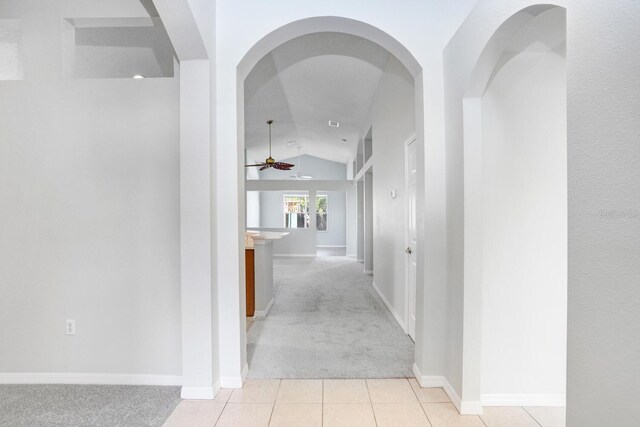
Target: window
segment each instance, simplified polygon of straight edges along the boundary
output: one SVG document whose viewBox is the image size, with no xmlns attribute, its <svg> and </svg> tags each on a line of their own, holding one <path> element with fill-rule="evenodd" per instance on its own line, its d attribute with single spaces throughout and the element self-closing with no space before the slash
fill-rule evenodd
<svg viewBox="0 0 640 427">
<path fill-rule="evenodd" d="M 284 224 L 285 228 L 309 228 L 309 220 L 308 195 L 284 195 Z"/>
<path fill-rule="evenodd" d="M 316 222 L 318 231 L 327 231 L 327 217 L 328 195 L 317 195 L 316 200 Z"/>
<path fill-rule="evenodd" d="M 284 214 L 284 228 L 309 228 L 309 195 L 285 195 L 283 200 Z M 328 195 L 316 195 L 316 225 L 317 231 L 327 231 L 328 217 Z"/>
</svg>

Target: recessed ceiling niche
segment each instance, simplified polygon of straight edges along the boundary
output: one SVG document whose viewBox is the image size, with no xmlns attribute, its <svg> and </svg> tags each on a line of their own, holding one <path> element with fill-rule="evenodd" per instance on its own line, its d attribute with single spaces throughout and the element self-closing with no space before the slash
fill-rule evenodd
<svg viewBox="0 0 640 427">
<path fill-rule="evenodd" d="M 64 67 L 65 77 L 82 79 L 129 78 L 140 76 L 147 78 L 174 77 L 174 62 L 175 54 L 169 38 L 160 18 L 68 18 L 63 21 Z"/>
<path fill-rule="evenodd" d="M 21 29 L 20 20 L 16 19 L 0 19 L 0 80 L 23 80 L 23 74 L 21 44 Z"/>
</svg>

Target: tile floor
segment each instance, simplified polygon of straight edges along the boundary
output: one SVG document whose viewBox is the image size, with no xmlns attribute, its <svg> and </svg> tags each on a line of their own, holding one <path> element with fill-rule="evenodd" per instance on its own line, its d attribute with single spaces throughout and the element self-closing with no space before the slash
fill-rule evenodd
<svg viewBox="0 0 640 427">
<path fill-rule="evenodd" d="M 432 427 L 564 427 L 564 408 L 548 408 L 494 407 L 486 408 L 483 416 L 461 416 L 441 388 L 420 388 L 415 379 L 342 379 L 338 380 L 248 379 L 242 389 L 222 389 L 213 401 L 182 401 L 165 423 L 164 427 L 198 427 L 202 426 L 231 427 L 287 427 L 291 426 L 308 427 L 321 426 L 336 427 L 340 426 L 349 427 L 409 427 L 413 426 Z"/>
</svg>

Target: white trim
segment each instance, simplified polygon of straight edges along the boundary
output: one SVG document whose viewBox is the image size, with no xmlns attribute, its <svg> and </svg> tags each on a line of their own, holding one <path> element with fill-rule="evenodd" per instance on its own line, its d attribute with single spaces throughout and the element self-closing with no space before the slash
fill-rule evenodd
<svg viewBox="0 0 640 427">
<path fill-rule="evenodd" d="M 352 181 L 359 181 L 365 174 L 373 165 L 373 163 L 374 155 L 372 154 L 371 156 L 364 164 L 354 177 Z"/>
<path fill-rule="evenodd" d="M 0 384 L 85 384 L 108 385 L 152 385 L 175 386 L 181 386 L 183 381 L 181 375 L 158 375 L 136 374 L 117 374 L 95 373 L 0 373 Z"/>
<path fill-rule="evenodd" d="M 465 415 L 483 415 L 483 405 L 478 401 L 461 401 L 459 409 L 460 414 Z M 447 389 L 445 387 L 445 391 L 448 395 Z M 452 392 L 455 393 L 455 391 Z"/>
<path fill-rule="evenodd" d="M 410 182 L 409 177 L 409 149 L 411 144 L 416 143 L 416 134 L 413 134 L 409 139 L 405 141 L 403 145 L 404 157 L 404 191 L 405 189 L 404 217 L 405 221 L 404 226 L 405 247 L 410 247 L 410 227 L 411 215 L 409 191 Z M 416 325 L 413 325 L 413 336 L 409 333 L 410 317 L 410 283 L 409 283 L 411 264 L 411 256 L 404 256 L 404 271 L 405 309 L 405 323 L 407 326 L 407 334 L 415 341 L 416 330 Z M 417 276 L 414 278 L 415 282 L 413 298 L 416 305 L 416 317 L 417 315 Z M 413 207 L 416 209 L 416 220 L 417 218 L 417 207 Z M 416 149 L 416 160 L 417 158 L 417 147 Z M 416 183 L 416 193 L 417 191 L 417 181 Z"/>
<path fill-rule="evenodd" d="M 219 381 L 222 388 L 242 388 L 248 374 L 248 364 L 245 364 L 240 377 L 221 377 Z"/>
<path fill-rule="evenodd" d="M 346 254 L 346 257 L 352 258 L 356 259 L 354 258 L 357 258 L 357 254 Z"/>
<path fill-rule="evenodd" d="M 382 300 L 402 329 L 406 335 L 407 331 L 406 324 L 402 321 L 400 317 L 395 311 L 387 299 L 380 290 L 375 283 L 373 281 L 372 285 L 378 295 Z"/>
<path fill-rule="evenodd" d="M 274 298 L 272 298 L 268 304 L 265 310 L 254 310 L 254 318 L 263 318 L 267 316 L 274 302 Z"/>
<path fill-rule="evenodd" d="M 344 245 L 316 245 L 316 248 L 346 248 L 346 246 Z"/>
<path fill-rule="evenodd" d="M 566 394 L 481 394 L 481 401 L 483 406 L 553 406 L 562 407 L 566 406 Z"/>
<path fill-rule="evenodd" d="M 218 380 L 215 387 L 182 387 L 181 392 L 181 398 L 187 400 L 213 400 L 218 390 L 220 389 Z"/>
<path fill-rule="evenodd" d="M 362 263 L 364 262 L 364 259 L 357 259 L 357 262 Z M 357 258 L 357 255 L 356 256 Z"/>
<path fill-rule="evenodd" d="M 316 257 L 316 254 L 273 254 L 274 257 Z"/>
<path fill-rule="evenodd" d="M 483 408 L 481 402 L 462 401 L 451 384 L 449 382 L 444 376 L 423 376 L 415 363 L 413 364 L 413 372 L 416 379 L 421 387 L 429 388 L 430 387 L 441 387 L 445 392 L 458 411 L 462 414 L 467 415 L 483 415 Z"/>
</svg>

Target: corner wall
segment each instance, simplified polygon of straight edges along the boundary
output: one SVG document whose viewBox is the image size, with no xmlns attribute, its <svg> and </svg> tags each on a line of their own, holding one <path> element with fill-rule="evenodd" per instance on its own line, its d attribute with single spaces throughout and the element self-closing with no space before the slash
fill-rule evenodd
<svg viewBox="0 0 640 427">
<path fill-rule="evenodd" d="M 406 205 L 404 165 L 405 160 L 404 145 L 415 133 L 415 90 L 413 78 L 400 62 L 395 57 L 390 56 L 373 99 L 367 120 L 361 131 L 361 138 L 365 137 L 369 129 L 372 129 L 373 141 L 373 267 L 374 281 L 377 287 L 389 303 L 396 318 L 402 320 L 401 327 L 406 328 L 406 255 L 404 251 L 406 246 Z M 391 197 L 391 190 L 396 190 L 396 199 Z"/>
<path fill-rule="evenodd" d="M 638 138 L 640 134 L 640 52 L 640 3 L 634 0 L 621 0 L 614 3 L 576 0 L 568 0 L 568 135 L 569 197 L 569 292 L 567 427 L 622 426 L 638 425 L 640 410 L 637 400 L 640 395 L 640 261 L 640 144 Z"/>
<path fill-rule="evenodd" d="M 181 384 L 181 361 L 179 145 L 179 79 L 62 79 L 61 23 L 63 17 L 148 16 L 140 3 L 107 5 L 100 1 L 43 3 L 35 1 L 9 0 L 0 3 L 0 15 L 23 18 L 24 81 L 0 82 L 0 258 L 0 382 L 96 382 Z M 76 320 L 76 336 L 65 336 L 65 319 Z"/>
<path fill-rule="evenodd" d="M 482 228 L 482 309 L 481 400 L 484 405 L 505 405 L 507 401 L 522 399 L 541 404 L 564 405 L 566 389 L 567 242 L 566 63 L 563 52 L 531 52 L 525 51 L 512 58 L 496 74 L 482 98 L 482 183 L 483 187 Z"/>
</svg>

